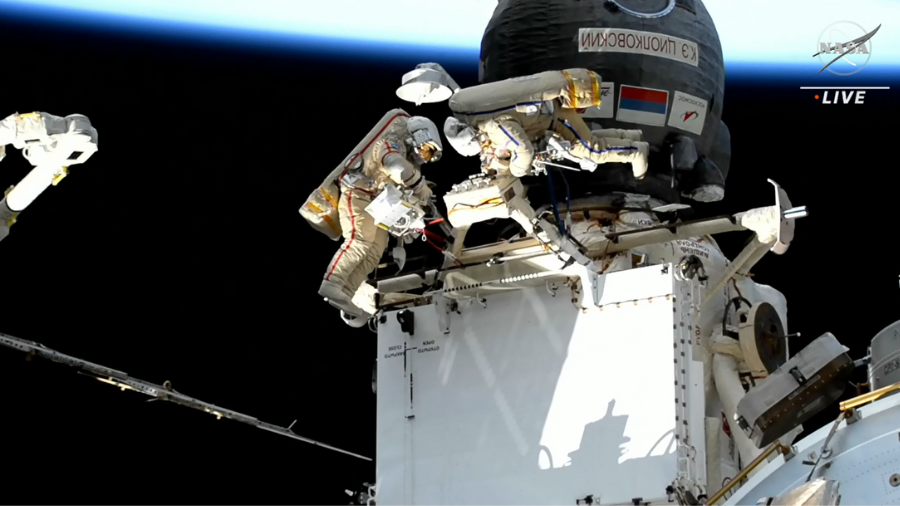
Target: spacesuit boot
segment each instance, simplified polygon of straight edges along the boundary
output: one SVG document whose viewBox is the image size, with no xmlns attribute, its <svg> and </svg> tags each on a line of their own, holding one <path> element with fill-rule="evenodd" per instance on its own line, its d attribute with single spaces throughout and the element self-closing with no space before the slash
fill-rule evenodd
<svg viewBox="0 0 900 506">
<path fill-rule="evenodd" d="M 323 280 L 317 293 L 321 296 L 330 304 L 335 307 L 353 315 L 362 315 L 363 312 L 352 303 L 353 296 L 345 291 L 341 285 L 329 280 Z"/>
<path fill-rule="evenodd" d="M 634 154 L 631 162 L 634 178 L 640 180 L 645 176 L 648 170 L 649 148 L 649 144 L 645 142 L 633 142 L 633 146 L 637 148 L 637 150 Z"/>
<path fill-rule="evenodd" d="M 642 179 L 648 171 L 649 144 L 641 141 L 633 141 L 617 138 L 593 137 L 590 148 L 574 144 L 570 152 L 576 156 L 589 159 L 597 164 L 610 163 L 631 163 L 635 179 Z"/>
<path fill-rule="evenodd" d="M 347 313 L 346 311 L 341 310 L 340 314 L 343 321 L 348 325 L 353 328 L 361 328 L 365 326 L 368 322 L 367 318 Z"/>
<path fill-rule="evenodd" d="M 597 137 L 608 138 L 615 138 L 624 139 L 632 141 L 643 141 L 642 130 L 611 129 L 592 130 L 592 134 Z"/>
</svg>

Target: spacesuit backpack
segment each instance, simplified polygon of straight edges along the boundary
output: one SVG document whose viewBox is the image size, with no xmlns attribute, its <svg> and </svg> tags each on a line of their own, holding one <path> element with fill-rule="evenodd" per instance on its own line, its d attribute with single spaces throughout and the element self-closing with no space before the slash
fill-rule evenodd
<svg viewBox="0 0 900 506">
<path fill-rule="evenodd" d="M 371 149 L 374 142 L 392 121 L 400 117 L 408 118 L 409 114 L 401 109 L 393 109 L 385 114 L 372 129 L 359 143 L 354 149 L 309 196 L 299 211 L 302 217 L 316 230 L 336 241 L 342 239 L 342 230 L 339 217 L 338 202 L 340 195 L 338 180 L 344 176 L 354 177 L 359 175 L 353 169 L 362 166 L 363 155 Z"/>
<path fill-rule="evenodd" d="M 324 183 L 315 190 L 308 198 L 299 211 L 301 215 L 315 229 L 336 241 L 342 237 L 342 231 L 339 219 L 338 204 L 339 192 L 336 184 L 333 180 Z"/>
<path fill-rule="evenodd" d="M 569 109 L 575 109 L 600 106 L 603 80 L 597 73 L 583 68 L 574 68 L 560 71 L 550 71 L 483 84 L 463 89 L 457 92 L 450 98 L 449 107 L 457 119 L 467 122 L 476 121 L 481 118 L 502 114 L 512 109 L 525 114 L 537 113 L 540 108 L 537 104 L 558 100 L 561 107 Z"/>
</svg>

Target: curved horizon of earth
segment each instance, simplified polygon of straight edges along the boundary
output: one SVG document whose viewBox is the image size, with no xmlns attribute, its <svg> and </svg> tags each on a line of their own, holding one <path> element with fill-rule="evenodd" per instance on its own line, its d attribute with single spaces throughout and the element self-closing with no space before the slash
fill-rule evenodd
<svg viewBox="0 0 900 506">
<path fill-rule="evenodd" d="M 478 9 L 465 20 L 473 19 L 459 35 L 447 38 L 440 33 L 430 39 L 440 39 L 443 43 L 419 42 L 427 37 L 413 30 L 389 36 L 375 30 L 357 32 L 351 27 L 337 26 L 335 20 L 324 26 L 312 27 L 306 18 L 314 15 L 304 10 L 299 20 L 286 15 L 282 21 L 273 21 L 272 16 L 283 13 L 282 5 L 272 0 L 255 0 L 256 9 L 242 19 L 240 9 L 247 9 L 247 3 L 223 0 L 218 4 L 224 13 L 216 17 L 188 5 L 198 0 L 184 0 L 166 5 L 166 0 L 90 0 L 78 0 L 79 8 L 74 0 L 0 0 L 0 11 L 7 19 L 77 31 L 89 29 L 92 35 L 121 36 L 148 38 L 160 43 L 185 42 L 204 45 L 231 46 L 307 56 L 361 60 L 389 56 L 393 65 L 412 65 L 424 61 L 436 61 L 454 67 L 477 67 L 479 56 L 478 42 L 495 4 L 493 0 L 460 0 L 453 4 L 477 2 Z M 723 40 L 727 77 L 742 80 L 777 82 L 796 81 L 806 85 L 883 85 L 900 77 L 900 48 L 900 34 L 890 34 L 891 27 L 884 27 L 873 38 L 873 58 L 862 71 L 850 76 L 836 75 L 827 71 L 818 73 L 822 65 L 811 49 L 803 64 L 798 51 L 775 53 L 765 47 L 761 57 L 754 59 L 752 48 L 730 52 L 727 40 Z M 734 21 L 716 0 L 705 0 L 721 35 L 725 26 L 732 34 Z M 373 2 L 389 18 L 399 9 Z M 413 0 L 394 0 L 404 5 Z M 815 35 L 816 27 L 804 30 Z M 896 2 L 896 11 L 900 16 L 900 2 Z M 869 0 L 868 4 L 877 4 L 879 0 Z M 811 43 L 803 49 L 810 49 L 815 45 Z"/>
</svg>

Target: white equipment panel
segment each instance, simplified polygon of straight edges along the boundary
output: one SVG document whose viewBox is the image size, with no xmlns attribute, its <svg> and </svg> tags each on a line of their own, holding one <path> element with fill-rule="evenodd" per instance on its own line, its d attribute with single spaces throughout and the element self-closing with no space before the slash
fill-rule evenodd
<svg viewBox="0 0 900 506">
<path fill-rule="evenodd" d="M 441 333 L 435 304 L 407 310 L 415 315 L 412 337 L 402 331 L 397 312 L 388 312 L 378 327 L 376 489 L 377 504 L 570 504 L 591 494 L 596 504 L 631 504 L 633 499 L 666 503 L 666 488 L 680 478 L 702 484 L 705 480 L 703 365 L 692 360 L 690 298 L 681 292 L 689 286 L 673 279 L 671 266 L 656 266 L 601 275 L 601 306 L 578 310 L 562 288 L 555 297 L 544 286 L 487 297 L 484 304 L 459 302 L 460 314 L 451 313 L 449 335 Z"/>
</svg>

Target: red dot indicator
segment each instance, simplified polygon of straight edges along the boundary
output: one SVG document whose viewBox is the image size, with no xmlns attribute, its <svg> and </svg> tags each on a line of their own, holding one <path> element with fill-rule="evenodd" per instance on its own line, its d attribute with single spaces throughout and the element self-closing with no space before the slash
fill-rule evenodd
<svg viewBox="0 0 900 506">
<path fill-rule="evenodd" d="M 820 98 L 818 94 L 813 97 L 818 100 Z"/>
</svg>

